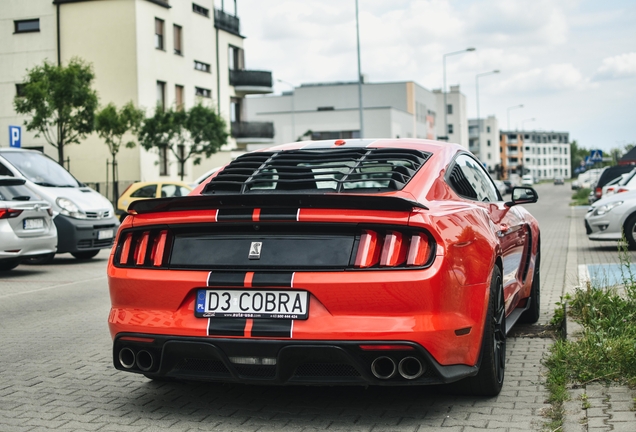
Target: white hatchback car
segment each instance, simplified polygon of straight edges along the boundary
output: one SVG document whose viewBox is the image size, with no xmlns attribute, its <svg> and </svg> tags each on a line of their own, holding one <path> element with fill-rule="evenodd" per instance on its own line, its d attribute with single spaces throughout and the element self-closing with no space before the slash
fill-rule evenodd
<svg viewBox="0 0 636 432">
<path fill-rule="evenodd" d="M 0 271 L 7 271 L 13 269 L 25 259 L 48 255 L 56 252 L 57 238 L 57 233 L 55 225 L 52 220 L 52 212 L 51 205 L 45 201 L 24 185 L 27 180 L 12 177 L 0 176 Z"/>
<path fill-rule="evenodd" d="M 585 221 L 586 231 L 589 239 L 602 241 L 613 240 L 620 240 L 624 231 L 630 249 L 636 249 L 636 190 L 608 196 L 597 201 L 590 207 L 585 217 Z"/>
</svg>

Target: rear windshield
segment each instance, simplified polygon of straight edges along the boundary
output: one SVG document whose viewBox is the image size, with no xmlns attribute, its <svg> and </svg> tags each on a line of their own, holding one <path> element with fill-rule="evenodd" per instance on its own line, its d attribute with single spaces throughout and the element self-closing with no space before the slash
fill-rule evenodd
<svg viewBox="0 0 636 432">
<path fill-rule="evenodd" d="M 203 194 L 266 192 L 270 191 L 285 192 L 323 193 L 328 192 L 380 192 L 400 190 L 405 186 L 426 161 L 430 154 L 416 150 L 395 148 L 372 148 L 295 150 L 275 152 L 256 152 L 242 155 L 226 167 L 206 185 Z"/>
<path fill-rule="evenodd" d="M 23 185 L 18 185 L 6 186 L 0 185 L 0 201 L 19 201 L 40 200 L 41 198 L 27 187 Z"/>
<path fill-rule="evenodd" d="M 81 186 L 77 180 L 61 166 L 56 162 L 50 158 L 38 152 L 28 152 L 3 152 L 1 156 L 6 159 L 25 177 L 31 181 L 41 186 L 60 187 L 77 187 Z"/>
</svg>

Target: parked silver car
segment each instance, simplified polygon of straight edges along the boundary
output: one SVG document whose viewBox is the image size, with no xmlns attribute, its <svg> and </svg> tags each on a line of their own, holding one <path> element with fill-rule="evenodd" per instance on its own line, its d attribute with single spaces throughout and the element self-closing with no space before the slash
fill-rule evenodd
<svg viewBox="0 0 636 432">
<path fill-rule="evenodd" d="M 585 223 L 587 235 L 590 240 L 620 240 L 623 232 L 629 245 L 630 249 L 636 249 L 636 190 L 608 196 L 597 201 L 590 207 L 585 218 Z"/>
<path fill-rule="evenodd" d="M 57 242 L 57 231 L 52 219 L 51 205 L 25 186 L 26 180 L 12 177 L 0 176 L 0 271 L 7 271 L 14 268 L 26 259 L 55 253 Z"/>
</svg>

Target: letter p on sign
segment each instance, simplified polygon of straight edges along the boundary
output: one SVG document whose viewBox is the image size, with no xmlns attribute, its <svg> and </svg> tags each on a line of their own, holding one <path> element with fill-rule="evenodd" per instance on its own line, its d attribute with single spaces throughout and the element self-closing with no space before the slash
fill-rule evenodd
<svg viewBox="0 0 636 432">
<path fill-rule="evenodd" d="M 19 126 L 9 126 L 9 139 L 10 147 L 20 148 L 21 146 L 21 127 Z"/>
</svg>

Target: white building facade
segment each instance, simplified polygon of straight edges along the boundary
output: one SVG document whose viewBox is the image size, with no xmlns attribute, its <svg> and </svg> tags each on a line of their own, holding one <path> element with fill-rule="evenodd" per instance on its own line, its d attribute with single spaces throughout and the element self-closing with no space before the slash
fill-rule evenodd
<svg viewBox="0 0 636 432">
<path fill-rule="evenodd" d="M 501 156 L 499 136 L 499 128 L 497 119 L 493 116 L 481 119 L 470 119 L 468 122 L 469 146 L 469 150 L 478 157 L 491 174 L 495 174 L 498 166 L 501 165 Z"/>
<path fill-rule="evenodd" d="M 437 100 L 437 109 L 438 117 L 436 127 L 436 135 L 441 138 L 445 137 L 446 141 L 459 144 L 468 149 L 469 145 L 468 122 L 466 108 L 466 96 L 460 92 L 460 85 L 450 86 L 450 91 L 446 93 L 446 98 L 441 90 L 438 89 L 434 90 Z"/>
<path fill-rule="evenodd" d="M 518 133 L 523 136 L 523 158 L 524 173 L 531 173 L 536 180 L 553 179 L 556 177 L 561 177 L 566 179 L 571 178 L 571 155 L 569 139 L 569 133 L 565 132 L 527 131 L 523 131 Z"/>
<path fill-rule="evenodd" d="M 0 64 L 7 65 L 0 69 L 0 130 L 7 130 L 9 125 L 22 126 L 22 147 L 38 148 L 56 159 L 56 150 L 42 138 L 37 138 L 23 126 L 25 118 L 16 114 L 12 106 L 17 87 L 25 79 L 26 71 L 46 60 L 54 64 L 67 64 L 71 58 L 78 57 L 91 64 L 96 77 L 94 83 L 102 107 L 112 102 L 119 107 L 130 101 L 152 115 L 157 106 L 189 108 L 198 103 L 213 107 L 226 121 L 232 134 L 227 146 L 208 161 L 204 158 L 200 166 L 193 166 L 190 160 L 185 169 L 185 180 L 191 180 L 212 167 L 228 162 L 234 153 L 244 151 L 246 142 L 265 138 L 253 134 L 243 121 L 243 99 L 247 95 L 272 92 L 271 72 L 246 70 L 239 19 L 236 15 L 236 1 L 232 11 L 216 10 L 214 0 L 198 0 L 194 3 L 162 0 L 28 0 L 5 0 L 0 15 Z M 120 182 L 179 178 L 177 159 L 168 152 L 147 151 L 138 146 L 132 149 L 122 149 L 118 156 Z M 98 184 L 106 180 L 106 161 L 111 157 L 105 144 L 95 133 L 80 144 L 65 147 L 72 173 L 83 182 Z M 0 146 L 8 146 L 8 133 L 0 133 Z M 273 132 L 266 130 L 263 134 L 271 141 Z M 23 22 L 27 31 L 17 31 Z"/>
<path fill-rule="evenodd" d="M 299 139 L 309 139 L 366 138 L 411 138 L 436 139 L 436 114 L 437 98 L 433 93 L 413 82 L 408 81 L 387 83 L 363 83 L 362 88 L 364 130 L 361 135 L 357 82 L 304 84 L 280 95 L 273 95 L 246 98 L 247 118 L 253 122 L 273 122 L 275 132 L 274 143 L 279 144 L 295 141 Z M 264 145 L 250 144 L 247 149 L 255 149 Z"/>
</svg>

